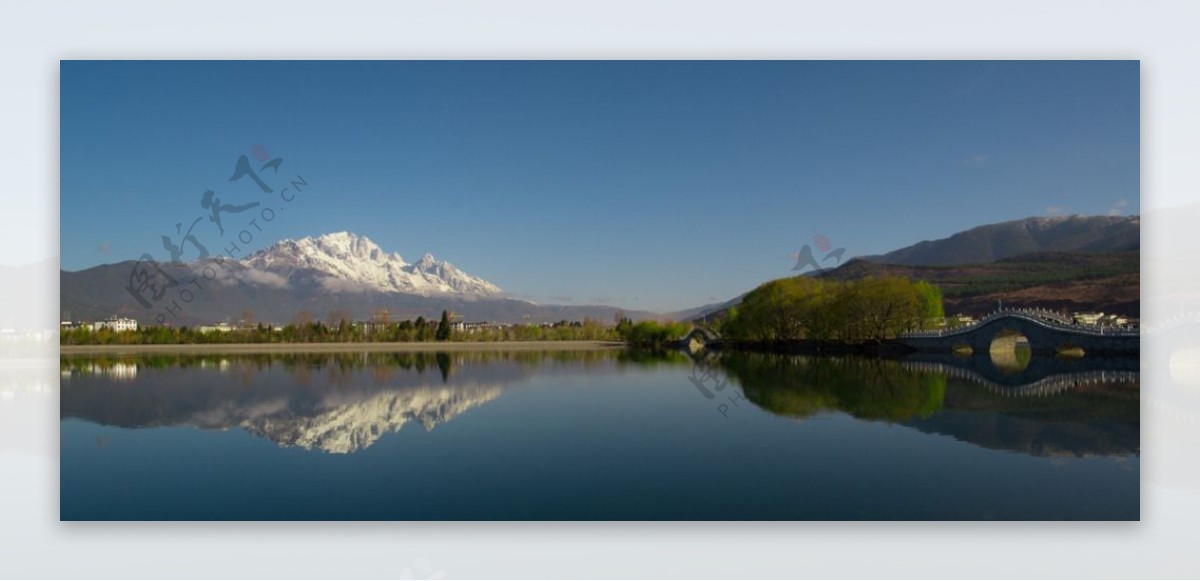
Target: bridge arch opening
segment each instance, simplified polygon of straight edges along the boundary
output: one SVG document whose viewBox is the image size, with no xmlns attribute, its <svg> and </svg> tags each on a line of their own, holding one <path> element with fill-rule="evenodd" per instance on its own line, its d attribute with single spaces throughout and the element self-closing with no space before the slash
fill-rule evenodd
<svg viewBox="0 0 1200 581">
<path fill-rule="evenodd" d="M 697 326 L 692 328 L 692 330 L 685 334 L 681 342 L 688 351 L 695 353 L 703 351 L 709 346 L 720 342 L 720 336 L 712 330 Z"/>
<path fill-rule="evenodd" d="M 999 370 L 1006 373 L 1018 373 L 1024 370 L 1029 366 L 1032 356 L 1032 349 L 1028 338 L 1015 329 L 1004 329 L 994 335 L 989 346 L 989 355 L 994 366 Z"/>
</svg>

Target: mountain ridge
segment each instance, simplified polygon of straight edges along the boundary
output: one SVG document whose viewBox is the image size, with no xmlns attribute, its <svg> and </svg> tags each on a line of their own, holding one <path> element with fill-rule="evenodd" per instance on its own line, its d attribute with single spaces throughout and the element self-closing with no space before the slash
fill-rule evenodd
<svg viewBox="0 0 1200 581">
<path fill-rule="evenodd" d="M 1034 217 L 977 226 L 940 239 L 923 241 L 880 255 L 854 257 L 838 266 L 798 275 L 846 280 L 872 276 L 898 276 L 929 281 L 943 288 L 947 312 L 981 315 L 993 309 L 997 303 L 1056 309 L 1111 312 L 1136 317 L 1140 314 L 1139 282 L 1140 216 L 1074 216 Z M 723 303 L 676 311 L 694 321 L 722 316 L 730 307 L 738 305 L 745 293 Z"/>
<path fill-rule="evenodd" d="M 917 266 L 930 266 L 987 263 L 1015 256 L 1040 252 L 1102 252 L 1140 249 L 1140 216 L 1071 216 L 1032 217 L 977 226 L 940 239 L 922 241 L 881 255 L 865 256 L 860 259 L 878 263 Z"/>
<path fill-rule="evenodd" d="M 275 324 L 294 323 L 303 312 L 314 320 L 327 320 L 331 317 L 344 315 L 356 320 L 370 320 L 376 312 L 386 310 L 393 321 L 423 317 L 434 320 L 446 309 L 469 322 L 480 321 L 503 323 L 541 323 L 590 318 L 610 322 L 619 312 L 635 320 L 657 318 L 655 313 L 604 305 L 567 305 L 541 304 L 500 294 L 435 293 L 419 294 L 380 291 L 358 285 L 336 291 L 330 290 L 331 281 L 339 280 L 313 269 L 295 269 L 284 275 L 248 267 L 239 262 L 206 260 L 189 263 L 158 265 L 166 275 L 179 282 L 148 308 L 140 304 L 127 289 L 136 261 L 105 264 L 74 272 L 59 270 L 59 320 L 92 321 L 116 316 L 133 318 L 143 325 L 168 324 L 175 326 L 209 324 L 220 321 L 232 323 L 248 314 L 256 321 Z M 187 286 L 187 297 L 181 295 L 189 281 L 197 281 L 201 287 Z M 218 273 L 210 279 L 204 275 Z"/>
</svg>

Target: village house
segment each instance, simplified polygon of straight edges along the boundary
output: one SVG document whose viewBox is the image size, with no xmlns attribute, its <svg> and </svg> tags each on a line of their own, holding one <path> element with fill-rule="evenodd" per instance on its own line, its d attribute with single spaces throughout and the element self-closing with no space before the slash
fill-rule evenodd
<svg viewBox="0 0 1200 581">
<path fill-rule="evenodd" d="M 92 324 L 93 329 L 97 331 L 104 329 L 108 329 L 119 332 L 124 331 L 135 331 L 139 328 L 136 320 L 131 318 L 120 318 L 114 317 L 103 321 L 97 321 Z"/>
</svg>

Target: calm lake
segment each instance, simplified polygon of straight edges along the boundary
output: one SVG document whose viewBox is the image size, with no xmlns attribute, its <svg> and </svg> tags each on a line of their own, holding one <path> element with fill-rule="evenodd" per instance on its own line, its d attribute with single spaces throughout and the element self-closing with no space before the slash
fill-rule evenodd
<svg viewBox="0 0 1200 581">
<path fill-rule="evenodd" d="M 696 520 L 818 519 L 1137 519 L 1139 515 L 1139 392 L 1137 360 L 1021 358 L 1008 362 L 937 355 L 891 360 L 728 353 L 697 358 L 680 353 L 592 350 L 262 355 L 64 356 L 61 360 L 61 518 L 65 520 L 241 519 Z"/>
</svg>

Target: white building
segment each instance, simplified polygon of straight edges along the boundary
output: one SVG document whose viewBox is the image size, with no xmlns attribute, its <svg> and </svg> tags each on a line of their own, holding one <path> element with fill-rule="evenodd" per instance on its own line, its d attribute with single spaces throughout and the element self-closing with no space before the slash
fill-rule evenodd
<svg viewBox="0 0 1200 581">
<path fill-rule="evenodd" d="M 496 326 L 486 322 L 473 322 L 469 323 L 464 321 L 456 321 L 451 324 L 452 330 L 460 333 L 465 332 L 469 333 L 493 327 Z"/>
<path fill-rule="evenodd" d="M 93 323 L 93 328 L 98 331 L 106 328 L 115 331 L 135 331 L 139 328 L 136 320 L 129 318 L 114 318 L 116 317 Z"/>
</svg>

